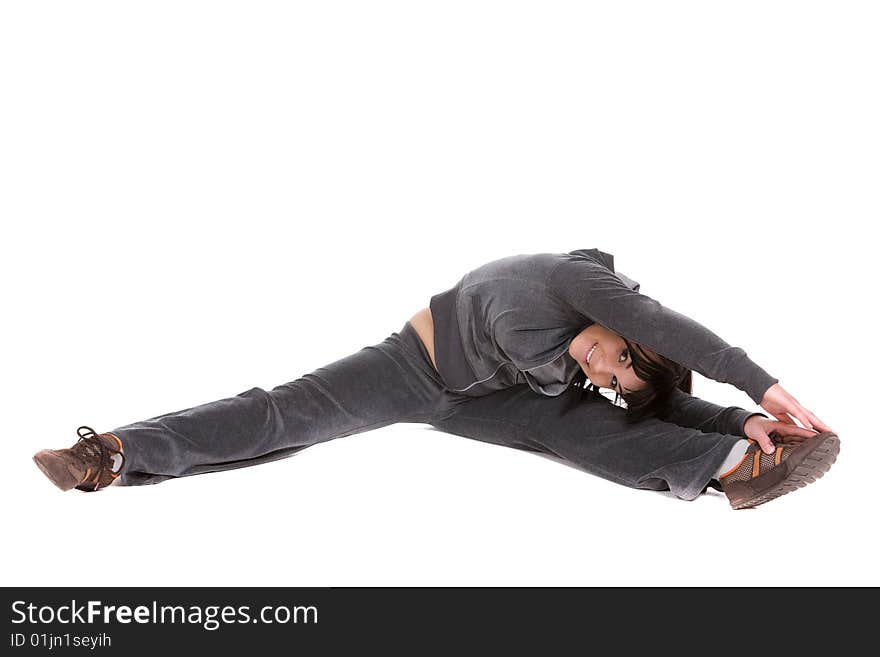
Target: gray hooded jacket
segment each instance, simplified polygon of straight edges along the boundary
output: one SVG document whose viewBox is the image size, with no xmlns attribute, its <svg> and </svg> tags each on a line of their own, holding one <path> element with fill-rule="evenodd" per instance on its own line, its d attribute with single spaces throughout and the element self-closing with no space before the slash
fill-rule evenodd
<svg viewBox="0 0 880 657">
<path fill-rule="evenodd" d="M 711 379 L 736 386 L 759 404 L 767 388 L 779 381 L 753 362 L 742 348 L 731 346 L 704 326 L 639 292 L 640 284 L 614 269 L 614 256 L 594 248 L 569 252 L 514 255 L 492 261 L 466 274 L 451 289 L 431 297 L 430 305 L 434 324 L 435 357 L 440 375 L 449 390 L 474 397 L 525 382 L 537 393 L 554 397 L 566 390 L 581 366 L 567 353 L 571 340 L 594 321 L 617 333 Z M 679 403 L 688 403 L 686 392 L 673 398 Z"/>
</svg>

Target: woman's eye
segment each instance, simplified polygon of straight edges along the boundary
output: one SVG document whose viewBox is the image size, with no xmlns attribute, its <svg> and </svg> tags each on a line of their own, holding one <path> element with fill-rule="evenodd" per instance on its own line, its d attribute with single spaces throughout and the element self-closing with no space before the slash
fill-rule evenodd
<svg viewBox="0 0 880 657">
<path fill-rule="evenodd" d="M 625 349 L 621 351 L 622 360 L 620 360 L 620 362 L 624 362 L 627 360 L 628 356 L 628 351 L 629 350 Z"/>
</svg>

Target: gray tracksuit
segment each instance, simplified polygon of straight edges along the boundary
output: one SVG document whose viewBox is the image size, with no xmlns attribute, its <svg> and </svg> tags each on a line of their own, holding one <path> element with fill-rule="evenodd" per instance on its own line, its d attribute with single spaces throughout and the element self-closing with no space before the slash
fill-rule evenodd
<svg viewBox="0 0 880 657">
<path fill-rule="evenodd" d="M 613 256 L 593 248 L 563 254 L 516 255 L 491 262 L 465 275 L 452 289 L 432 297 L 437 371 L 410 321 L 381 341 L 269 390 L 253 387 L 236 395 L 114 428 L 123 445 L 127 463 L 119 482 L 129 485 L 155 483 L 171 478 L 237 468 L 282 458 L 319 443 L 400 422 L 427 423 L 447 433 L 551 456 L 611 481 L 637 488 L 669 490 L 682 499 L 694 499 L 709 486 L 717 487 L 716 472 L 743 436 L 743 424 L 753 414 L 738 407 L 723 407 L 677 390 L 664 414 L 632 424 L 625 420 L 625 411 L 601 395 L 581 395 L 569 383 L 580 366 L 566 353 L 571 339 L 593 321 L 708 377 L 736 385 L 757 402 L 775 380 L 746 356 L 694 321 L 672 311 L 639 292 L 639 284 L 613 269 Z"/>
<path fill-rule="evenodd" d="M 571 340 L 594 321 L 619 334 L 713 380 L 734 385 L 759 404 L 765 391 L 778 380 L 753 362 L 742 348 L 734 347 L 697 322 L 666 307 L 639 291 L 641 284 L 614 270 L 614 256 L 594 248 L 569 252 L 515 255 L 492 261 L 466 274 L 450 289 L 432 297 L 430 303 L 434 324 L 435 354 L 440 373 L 452 392 L 476 396 L 525 382 L 537 393 L 555 397 L 563 392 L 581 367 L 567 352 Z"/>
</svg>

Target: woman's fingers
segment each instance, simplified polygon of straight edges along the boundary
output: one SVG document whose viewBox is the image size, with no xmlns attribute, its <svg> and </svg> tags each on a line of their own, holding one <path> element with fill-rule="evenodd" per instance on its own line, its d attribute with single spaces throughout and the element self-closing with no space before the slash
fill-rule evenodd
<svg viewBox="0 0 880 657">
<path fill-rule="evenodd" d="M 774 452 L 775 448 L 774 444 L 772 440 L 769 436 L 765 429 L 760 431 L 761 432 L 757 432 L 754 438 L 765 453 L 770 454 Z"/>
<path fill-rule="evenodd" d="M 765 392 L 761 405 L 768 412 L 779 422 L 783 424 L 798 427 L 797 421 L 805 429 L 832 432 L 833 430 L 813 413 L 801 405 L 796 398 L 786 391 L 783 387 L 776 383 Z"/>
<path fill-rule="evenodd" d="M 810 412 L 792 399 L 790 404 L 786 405 L 782 414 L 784 417 L 778 419 L 782 422 L 796 426 L 798 426 L 793 418 L 800 422 L 803 427 L 809 429 L 813 427 L 813 423 L 810 418 Z"/>
<path fill-rule="evenodd" d="M 812 428 L 812 423 L 807 416 L 808 411 L 792 396 L 789 393 L 787 402 L 785 405 L 785 411 L 791 416 L 799 421 L 804 428 Z"/>
<path fill-rule="evenodd" d="M 811 412 L 807 411 L 808 416 L 812 422 L 813 426 L 819 430 L 825 432 L 834 432 L 828 425 L 823 422 Z"/>
<path fill-rule="evenodd" d="M 789 411 L 798 419 L 805 428 L 811 429 L 813 428 L 819 431 L 833 431 L 813 413 L 800 404 L 800 402 L 789 393 L 790 403 L 792 407 Z"/>
<path fill-rule="evenodd" d="M 771 432 L 775 431 L 776 434 L 785 438 L 810 438 L 817 434 L 815 431 L 791 425 L 780 424 L 780 425 L 774 428 Z"/>
<path fill-rule="evenodd" d="M 804 408 L 798 407 L 798 410 L 795 414 L 795 416 L 805 428 L 812 428 L 813 424 L 808 418 Z"/>
<path fill-rule="evenodd" d="M 798 405 L 799 412 L 796 415 L 805 428 L 812 428 L 818 431 L 832 431 L 830 427 L 824 423 L 810 411 Z"/>
</svg>

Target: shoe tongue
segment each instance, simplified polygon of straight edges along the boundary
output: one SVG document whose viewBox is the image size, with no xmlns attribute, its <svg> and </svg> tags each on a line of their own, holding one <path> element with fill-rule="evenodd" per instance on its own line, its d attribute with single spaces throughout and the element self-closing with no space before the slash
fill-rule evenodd
<svg viewBox="0 0 880 657">
<path fill-rule="evenodd" d="M 118 472 L 123 462 L 123 457 L 119 452 L 111 454 L 111 469 L 114 473 Z"/>
</svg>

